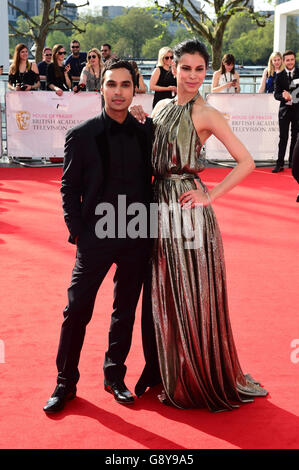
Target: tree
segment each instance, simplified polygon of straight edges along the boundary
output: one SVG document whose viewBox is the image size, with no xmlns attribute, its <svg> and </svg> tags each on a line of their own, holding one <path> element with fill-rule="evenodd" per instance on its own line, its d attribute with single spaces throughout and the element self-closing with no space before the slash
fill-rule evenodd
<svg viewBox="0 0 299 470">
<path fill-rule="evenodd" d="M 169 47 L 167 46 L 171 47 L 171 43 L 173 39 L 171 35 L 167 30 L 166 27 L 159 36 L 152 38 L 147 39 L 142 47 L 142 57 L 149 59 L 157 59 L 159 50 L 164 46 Z"/>
<path fill-rule="evenodd" d="M 65 31 L 73 31 L 84 32 L 84 29 L 81 28 L 64 15 L 62 12 L 64 8 L 74 8 L 75 4 L 68 4 L 63 0 L 54 0 L 54 4 L 52 0 L 41 0 L 42 8 L 42 13 L 40 17 L 31 17 L 24 11 L 8 0 L 8 5 L 20 13 L 25 21 L 27 27 L 25 31 L 21 31 L 11 24 L 9 25 L 12 32 L 9 36 L 20 36 L 30 38 L 34 43 L 36 48 L 35 55 L 36 62 L 42 61 L 42 51 L 44 47 L 48 33 L 57 29 Z M 89 0 L 86 0 L 86 4 L 78 5 L 77 8 L 89 5 Z"/>
<path fill-rule="evenodd" d="M 204 38 L 210 44 L 212 52 L 212 66 L 213 70 L 219 69 L 221 63 L 223 42 L 224 33 L 229 20 L 238 13 L 242 12 L 248 16 L 261 27 L 265 26 L 268 15 L 261 16 L 258 12 L 254 12 L 253 7 L 249 5 L 250 0 L 207 0 L 195 5 L 193 0 L 170 0 L 166 6 L 162 6 L 159 0 L 155 0 L 155 5 L 161 12 L 171 12 L 173 21 L 178 21 L 185 25 L 186 29 Z M 207 4 L 210 11 L 206 10 Z"/>
<path fill-rule="evenodd" d="M 298 24 L 295 17 L 291 16 L 288 16 L 287 20 L 287 24 L 286 45 L 286 50 L 290 49 L 294 51 L 299 51 L 299 39 L 298 28 L 299 30 Z"/>
<path fill-rule="evenodd" d="M 157 36 L 162 32 L 159 24 L 145 9 L 139 8 L 131 8 L 124 15 L 114 18 L 113 23 L 118 29 L 119 37 L 123 42 L 123 49 L 122 51 L 123 55 L 130 55 L 134 57 L 140 57 L 141 55 L 143 45 L 147 39 Z"/>
<path fill-rule="evenodd" d="M 256 65 L 265 65 L 268 63 L 268 59 L 273 50 L 273 46 L 274 26 L 273 19 L 268 20 L 264 28 L 259 28 L 257 24 L 253 22 L 247 17 L 242 14 L 236 14 L 230 21 L 225 31 L 223 39 L 223 53 L 230 53 L 234 55 L 237 63 L 242 63 Z"/>
<path fill-rule="evenodd" d="M 270 54 L 273 52 L 273 45 L 274 25 L 272 20 L 263 28 L 251 29 L 246 33 L 242 33 L 241 36 L 233 41 L 231 51 L 238 62 L 246 62 L 246 64 L 258 65 L 267 65 Z"/>
</svg>

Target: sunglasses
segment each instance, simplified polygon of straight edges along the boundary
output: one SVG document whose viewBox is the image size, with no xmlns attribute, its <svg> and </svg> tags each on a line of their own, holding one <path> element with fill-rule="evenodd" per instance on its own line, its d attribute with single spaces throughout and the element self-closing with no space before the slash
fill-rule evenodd
<svg viewBox="0 0 299 470">
<path fill-rule="evenodd" d="M 66 53 L 66 51 L 60 51 L 59 50 L 58 55 L 65 55 Z"/>
<path fill-rule="evenodd" d="M 51 53 L 45 54 L 44 55 L 48 57 L 49 55 L 51 58 L 52 54 Z"/>
<path fill-rule="evenodd" d="M 171 59 L 172 61 L 173 57 L 174 56 L 164 56 L 164 59 L 167 60 Z"/>
<path fill-rule="evenodd" d="M 80 46 L 71 46 L 72 49 L 76 49 L 80 48 Z"/>
<path fill-rule="evenodd" d="M 93 59 L 97 58 L 97 55 L 89 55 L 88 58 L 89 61 L 92 57 Z"/>
</svg>

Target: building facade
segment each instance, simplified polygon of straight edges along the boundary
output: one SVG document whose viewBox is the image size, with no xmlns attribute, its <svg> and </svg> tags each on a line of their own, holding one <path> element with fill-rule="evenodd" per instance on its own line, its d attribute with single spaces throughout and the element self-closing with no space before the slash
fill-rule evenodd
<svg viewBox="0 0 299 470">
<path fill-rule="evenodd" d="M 10 2 L 23 11 L 31 17 L 35 16 L 39 16 L 42 12 L 42 0 L 10 0 Z M 64 3 L 70 7 L 65 6 L 62 10 L 61 13 L 65 16 L 72 21 L 76 20 L 78 17 L 78 9 L 75 3 L 65 1 Z M 18 17 L 22 14 L 12 7 L 8 5 L 8 18 L 9 22 L 15 25 Z M 52 6 L 54 6 L 55 0 L 51 0 Z"/>
</svg>

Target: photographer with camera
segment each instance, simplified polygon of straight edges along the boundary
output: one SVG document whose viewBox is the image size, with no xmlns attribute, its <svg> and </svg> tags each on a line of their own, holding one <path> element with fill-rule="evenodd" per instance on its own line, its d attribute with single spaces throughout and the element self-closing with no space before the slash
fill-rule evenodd
<svg viewBox="0 0 299 470">
<path fill-rule="evenodd" d="M 211 93 L 240 93 L 240 83 L 239 74 L 235 70 L 235 57 L 231 54 L 225 54 L 222 59 L 220 69 L 213 74 Z"/>
<path fill-rule="evenodd" d="M 28 47 L 24 44 L 21 43 L 16 46 L 14 53 L 13 59 L 9 71 L 8 88 L 13 91 L 29 91 L 36 90 L 40 87 L 40 83 L 39 72 L 36 63 L 28 61 Z"/>
<path fill-rule="evenodd" d="M 71 88 L 70 65 L 63 66 L 63 64 L 66 53 L 65 49 L 63 45 L 58 44 L 53 47 L 52 52 L 52 63 L 48 65 L 47 74 L 47 90 L 55 91 L 58 96 L 62 96 L 64 91 L 69 91 Z"/>
</svg>

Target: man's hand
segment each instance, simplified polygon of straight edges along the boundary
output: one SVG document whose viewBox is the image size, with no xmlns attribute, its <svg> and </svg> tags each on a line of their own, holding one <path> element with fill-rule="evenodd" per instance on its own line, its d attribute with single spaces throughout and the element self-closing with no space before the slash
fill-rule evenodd
<svg viewBox="0 0 299 470">
<path fill-rule="evenodd" d="M 292 99 L 292 98 L 289 92 L 285 90 L 284 90 L 282 94 L 282 97 L 287 101 L 291 101 Z"/>
</svg>

